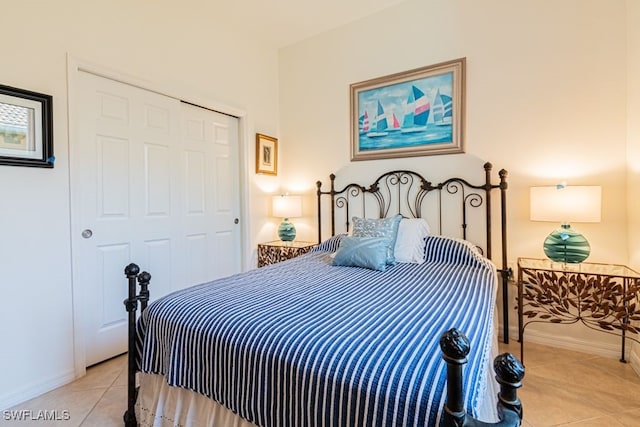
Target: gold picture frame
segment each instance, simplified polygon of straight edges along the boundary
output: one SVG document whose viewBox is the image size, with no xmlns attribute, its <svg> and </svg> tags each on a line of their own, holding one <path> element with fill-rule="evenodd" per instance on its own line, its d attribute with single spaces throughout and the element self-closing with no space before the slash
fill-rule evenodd
<svg viewBox="0 0 640 427">
<path fill-rule="evenodd" d="M 278 149 L 278 139 L 273 137 L 258 133 L 256 135 L 256 173 L 261 174 L 277 175 Z"/>
</svg>

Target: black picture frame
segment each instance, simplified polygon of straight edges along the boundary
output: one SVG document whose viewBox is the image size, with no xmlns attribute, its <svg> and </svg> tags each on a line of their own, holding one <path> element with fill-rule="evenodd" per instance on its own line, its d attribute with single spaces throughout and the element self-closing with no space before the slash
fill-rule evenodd
<svg viewBox="0 0 640 427">
<path fill-rule="evenodd" d="M 52 96 L 0 84 L 0 165 L 50 168 L 54 168 L 53 141 Z"/>
</svg>

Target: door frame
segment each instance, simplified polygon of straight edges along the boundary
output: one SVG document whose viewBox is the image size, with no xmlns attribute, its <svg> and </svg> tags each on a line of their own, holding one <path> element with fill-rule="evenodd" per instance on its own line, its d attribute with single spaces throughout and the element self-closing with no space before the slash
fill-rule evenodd
<svg viewBox="0 0 640 427">
<path fill-rule="evenodd" d="M 249 237 L 251 233 L 248 213 L 250 206 L 248 186 L 250 184 L 249 163 L 250 148 L 248 134 L 248 120 L 246 111 L 236 108 L 193 94 L 189 94 L 182 88 L 168 88 L 110 68 L 81 59 L 71 54 L 67 54 L 67 81 L 69 152 L 69 164 L 70 174 L 69 183 L 70 205 L 70 230 L 73 308 L 74 367 L 76 379 L 86 374 L 86 350 L 84 322 L 86 318 L 85 305 L 87 298 L 81 286 L 75 286 L 78 282 L 77 248 L 73 234 L 80 231 L 80 203 L 77 190 L 79 161 L 74 152 L 74 147 L 80 142 L 77 133 L 76 114 L 80 73 L 84 72 L 173 98 L 238 118 L 239 122 L 238 137 L 239 145 L 239 155 L 240 217 L 241 267 L 243 271 L 247 270 L 251 251 Z M 127 286 L 123 269 L 122 286 Z"/>
</svg>

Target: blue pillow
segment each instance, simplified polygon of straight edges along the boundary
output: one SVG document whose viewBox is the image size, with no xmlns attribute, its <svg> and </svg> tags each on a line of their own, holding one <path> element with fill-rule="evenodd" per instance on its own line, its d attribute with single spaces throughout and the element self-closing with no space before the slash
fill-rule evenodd
<svg viewBox="0 0 640 427">
<path fill-rule="evenodd" d="M 340 245 L 333 259 L 333 265 L 342 266 L 346 266 L 361 267 L 381 271 L 385 271 L 387 263 L 387 246 L 386 239 L 381 237 L 358 237 L 344 236 L 341 240 Z"/>
<path fill-rule="evenodd" d="M 402 216 L 398 214 L 396 216 L 387 218 L 375 219 L 353 217 L 353 237 L 384 237 L 387 249 L 387 254 L 386 263 L 393 266 L 396 262 L 394 252 L 395 245 L 397 237 L 398 229 Z"/>
</svg>

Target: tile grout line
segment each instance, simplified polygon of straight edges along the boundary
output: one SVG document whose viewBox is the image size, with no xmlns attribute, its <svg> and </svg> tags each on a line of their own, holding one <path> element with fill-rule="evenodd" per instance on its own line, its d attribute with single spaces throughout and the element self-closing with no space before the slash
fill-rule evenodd
<svg viewBox="0 0 640 427">
<path fill-rule="evenodd" d="M 86 415 L 85 416 L 80 423 L 79 426 L 82 426 L 84 423 L 91 415 L 98 405 L 106 395 L 108 391 L 112 388 L 120 376 L 124 371 L 126 367 L 125 365 L 118 373 L 110 383 L 108 386 L 106 386 L 102 394 L 97 400 Z"/>
<path fill-rule="evenodd" d="M 104 397 L 109 389 L 109 387 L 108 387 L 106 388 L 105 388 L 102 394 L 96 401 L 88 412 L 85 416 L 80 422 L 79 426 L 82 426 L 87 419 L 95 409 L 98 404 Z"/>
</svg>

